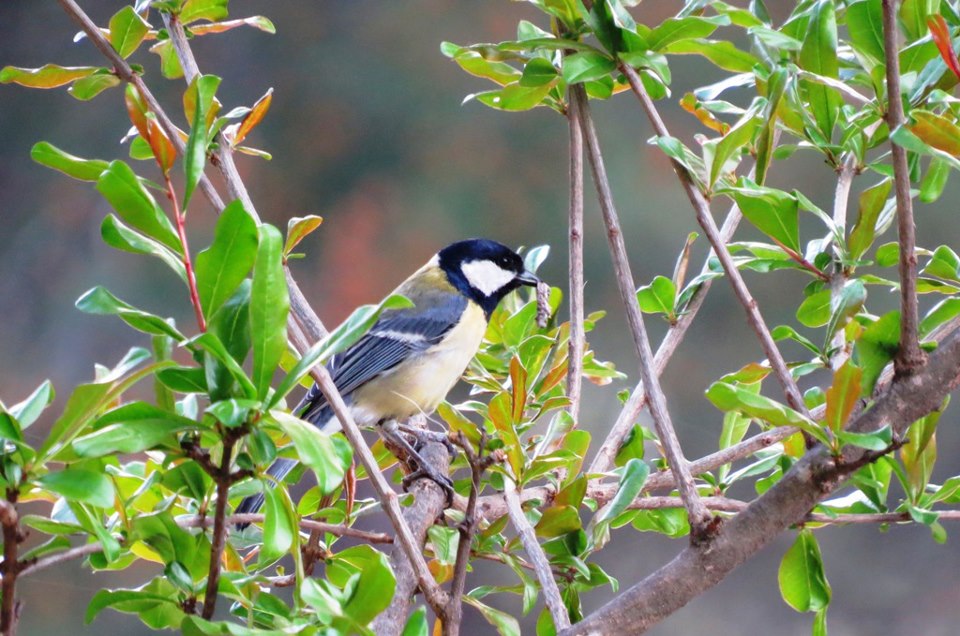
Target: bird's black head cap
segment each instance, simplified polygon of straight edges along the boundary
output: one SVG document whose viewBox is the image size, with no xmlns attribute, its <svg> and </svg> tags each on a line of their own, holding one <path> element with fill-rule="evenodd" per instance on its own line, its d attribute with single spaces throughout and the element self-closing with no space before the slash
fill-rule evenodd
<svg viewBox="0 0 960 636">
<path fill-rule="evenodd" d="M 498 242 L 487 239 L 469 239 L 451 244 L 438 253 L 439 266 L 443 269 L 452 285 L 480 305 L 488 317 L 496 307 L 502 298 L 512 291 L 523 285 L 536 285 L 540 280 L 533 274 L 525 269 L 522 258 L 513 250 Z"/>
</svg>

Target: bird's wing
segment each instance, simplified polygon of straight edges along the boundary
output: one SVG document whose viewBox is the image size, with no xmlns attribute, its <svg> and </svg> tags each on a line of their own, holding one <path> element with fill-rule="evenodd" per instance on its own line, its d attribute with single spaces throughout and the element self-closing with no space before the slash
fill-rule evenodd
<svg viewBox="0 0 960 636">
<path fill-rule="evenodd" d="M 432 297 L 414 299 L 416 305 L 412 308 L 385 311 L 371 329 L 356 343 L 333 358 L 327 366 L 335 385 L 343 396 L 347 396 L 364 384 L 392 368 L 404 360 L 425 350 L 442 340 L 449 330 L 456 325 L 468 302 L 461 294 L 443 294 Z M 303 420 L 312 421 L 326 406 L 326 399 L 315 384 L 308 392 L 297 410 Z"/>
</svg>

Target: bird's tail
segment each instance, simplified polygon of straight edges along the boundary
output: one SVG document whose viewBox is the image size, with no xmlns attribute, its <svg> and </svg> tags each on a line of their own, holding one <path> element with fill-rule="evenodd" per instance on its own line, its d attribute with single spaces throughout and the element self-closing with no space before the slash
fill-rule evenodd
<svg viewBox="0 0 960 636">
<path fill-rule="evenodd" d="M 324 404 L 319 408 L 309 408 L 307 412 L 299 416 L 316 425 L 323 432 L 331 435 L 340 429 L 339 422 L 328 405 Z M 244 498 L 234 512 L 236 514 L 253 514 L 258 512 L 266 501 L 263 492 Z M 283 480 L 286 475 L 291 472 L 298 462 L 290 459 L 281 458 L 274 461 L 267 472 L 279 482 Z M 308 399 L 306 398 L 294 409 L 294 413 L 299 412 L 309 405 Z M 237 524 L 237 528 L 242 531 L 249 523 Z"/>
</svg>

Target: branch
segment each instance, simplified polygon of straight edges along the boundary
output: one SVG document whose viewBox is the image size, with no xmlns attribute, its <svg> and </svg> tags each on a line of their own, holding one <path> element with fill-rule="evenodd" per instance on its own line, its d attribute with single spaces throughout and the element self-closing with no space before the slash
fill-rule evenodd
<svg viewBox="0 0 960 636">
<path fill-rule="evenodd" d="M 418 587 L 423 591 L 427 601 L 445 627 L 448 622 L 449 596 L 440 588 L 426 569 L 423 550 L 428 530 L 442 514 L 446 504 L 446 492 L 430 478 L 420 478 L 409 487 L 414 499 L 412 505 L 404 509 L 402 517 L 396 511 L 400 523 L 394 523 L 398 539 L 390 558 L 397 582 L 393 598 L 387 609 L 377 616 L 372 626 L 372 631 L 381 636 L 398 636 L 402 631 L 410 610 L 411 603 Z M 443 474 L 449 473 L 450 456 L 445 445 L 437 441 L 429 441 L 419 451 L 425 462 Z M 381 496 L 382 507 L 391 515 L 388 505 L 396 507 L 396 494 L 390 489 L 388 498 Z M 406 543 L 402 543 L 404 531 L 409 535 Z M 378 468 L 374 465 L 378 479 L 383 480 Z"/>
<path fill-rule="evenodd" d="M 757 303 L 750 293 L 741 275 L 721 238 L 706 201 L 684 166 L 672 158 L 672 164 L 684 190 L 694 208 L 698 220 L 722 265 L 724 271 L 733 288 L 735 294 L 746 311 L 748 321 L 755 332 L 768 359 L 786 395 L 788 404 L 795 410 L 807 415 L 807 410 L 798 387 L 787 366 L 758 309 Z M 628 80 L 634 93 L 641 103 L 657 135 L 663 137 L 669 136 L 669 132 L 635 70 L 627 64 L 620 64 L 620 68 Z"/>
<path fill-rule="evenodd" d="M 462 601 L 467 571 L 472 550 L 473 539 L 477 528 L 476 508 L 483 473 L 493 460 L 492 456 L 483 456 L 474 451 L 470 443 L 461 431 L 458 436 L 458 444 L 463 450 L 467 458 L 471 473 L 471 489 L 463 521 L 459 525 L 459 539 L 448 604 L 447 615 L 443 621 L 443 636 L 458 636 L 461 626 L 463 605 Z M 485 434 L 481 430 L 481 437 L 478 447 L 482 453 L 487 441 Z"/>
<path fill-rule="evenodd" d="M 507 511 L 511 522 L 518 532 L 520 540 L 533 565 L 548 607 L 557 631 L 570 628 L 569 615 L 561 597 L 560 592 L 546 556 L 536 537 L 535 532 L 525 515 L 522 509 L 520 498 L 514 483 L 510 478 L 505 478 L 504 483 L 504 497 L 506 501 Z"/>
<path fill-rule="evenodd" d="M 158 122 L 168 138 L 174 145 L 179 155 L 183 156 L 185 149 L 185 143 L 180 136 L 177 128 L 166 114 L 155 97 L 146 86 L 142 79 L 112 47 L 100 30 L 74 0 L 57 0 L 63 9 L 79 26 L 94 45 L 112 63 L 116 75 L 122 80 L 135 86 L 143 97 L 152 112 L 156 115 Z M 206 175 L 202 174 L 199 182 L 200 188 L 213 207 L 220 212 L 224 207 L 224 202 Z"/>
<path fill-rule="evenodd" d="M 227 527 L 224 522 L 226 517 L 226 508 L 229 496 L 229 489 L 233 481 L 230 471 L 233 449 L 237 439 L 230 430 L 224 438 L 221 462 L 219 471 L 210 475 L 216 481 L 216 501 L 214 517 L 213 537 L 211 544 L 210 562 L 202 613 L 202 617 L 207 620 L 211 619 L 214 613 L 218 591 L 221 563 L 226 540 Z"/>
<path fill-rule="evenodd" d="M 572 628 L 563 632 L 562 636 L 582 634 L 642 633 L 720 581 L 735 568 L 768 544 L 785 528 L 805 518 L 808 512 L 846 480 L 844 466 L 854 463 L 866 453 L 863 449 L 845 446 L 839 461 L 832 457 L 828 449 L 818 446 L 803 457 L 769 490 L 737 515 L 722 525 L 706 551 L 688 547 L 670 562 L 591 614 Z M 944 398 L 960 381 L 960 335 L 953 333 L 929 357 L 928 363 L 913 375 L 898 376 L 871 408 L 859 416 L 848 428 L 855 432 L 872 431 L 887 423 L 901 435 L 911 423 L 938 408 Z"/>
<path fill-rule="evenodd" d="M 570 315 L 567 380 L 567 394 L 570 400 L 568 411 L 576 423 L 578 418 L 581 398 L 583 361 L 585 343 L 584 320 L 584 273 L 583 212 L 584 198 L 583 187 L 583 141 L 577 106 L 577 100 L 573 98 L 573 89 L 571 88 L 567 115 L 569 130 L 569 229 L 568 240 Z"/>
<path fill-rule="evenodd" d="M 882 6 L 888 109 L 886 116 L 890 137 L 898 224 L 900 289 L 901 293 L 901 326 L 899 347 L 895 360 L 896 374 L 910 374 L 923 364 L 924 355 L 919 346 L 918 335 L 917 260 L 915 250 L 915 234 L 909 172 L 905 149 L 894 142 L 892 137 L 895 130 L 903 125 L 904 117 L 901 90 L 897 35 L 896 8 L 894 0 L 882 0 Z"/>
<path fill-rule="evenodd" d="M 634 343 L 640 362 L 640 374 L 647 391 L 650 410 L 668 463 L 678 477 L 680 496 L 684 499 L 691 526 L 691 541 L 698 541 L 703 538 L 711 519 L 710 513 L 702 504 L 690 473 L 667 409 L 666 402 L 653 362 L 653 356 L 641 313 L 636 298 L 634 278 L 630 270 L 626 249 L 592 118 L 586 92 L 582 85 L 572 87 L 572 94 L 577 103 L 576 108 L 587 145 L 588 155 L 607 231 L 607 236 L 619 290 L 626 312 Z"/>
<path fill-rule="evenodd" d="M 596 474 L 608 471 L 613 464 L 616 453 L 622 442 L 633 426 L 647 400 L 644 382 L 640 380 L 632 392 L 593 460 L 587 472 Z M 713 283 L 713 278 L 703 282 L 692 296 L 682 316 L 668 329 L 654 357 L 654 366 L 658 377 L 662 374 L 667 364 L 679 346 L 703 303 L 709 290 Z M 742 217 L 738 207 L 734 204 L 728 214 L 720 231 L 721 239 L 724 244 L 730 241 Z M 701 269 L 701 273 L 709 272 L 709 254 Z"/>
</svg>

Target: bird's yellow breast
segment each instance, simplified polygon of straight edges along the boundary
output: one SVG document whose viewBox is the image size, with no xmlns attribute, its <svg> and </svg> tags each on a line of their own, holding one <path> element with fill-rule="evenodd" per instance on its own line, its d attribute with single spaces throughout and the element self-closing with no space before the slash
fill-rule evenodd
<svg viewBox="0 0 960 636">
<path fill-rule="evenodd" d="M 355 393 L 355 403 L 360 404 L 376 419 L 403 419 L 422 412 L 428 414 L 434 411 L 463 374 L 467 366 L 479 348 L 486 329 L 487 323 L 483 310 L 474 302 L 468 302 L 459 321 L 438 344 L 418 355 L 402 362 L 388 372 L 357 389 Z"/>
</svg>

